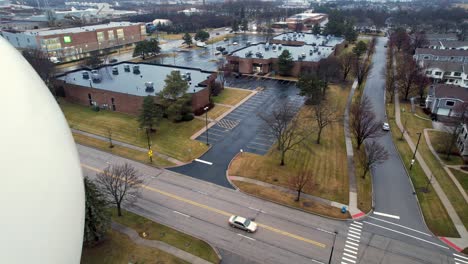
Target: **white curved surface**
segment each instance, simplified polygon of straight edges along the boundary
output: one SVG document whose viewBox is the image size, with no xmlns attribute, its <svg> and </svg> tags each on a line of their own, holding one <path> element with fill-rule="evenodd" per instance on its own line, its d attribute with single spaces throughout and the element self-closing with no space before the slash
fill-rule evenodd
<svg viewBox="0 0 468 264">
<path fill-rule="evenodd" d="M 51 264 L 80 263 L 84 222 L 84 190 L 81 169 L 77 152 L 70 130 L 59 107 L 43 82 L 26 60 L 0 36 L 0 88 L 1 92 L 0 113 L 0 187 L 0 263 L 46 263 Z"/>
</svg>

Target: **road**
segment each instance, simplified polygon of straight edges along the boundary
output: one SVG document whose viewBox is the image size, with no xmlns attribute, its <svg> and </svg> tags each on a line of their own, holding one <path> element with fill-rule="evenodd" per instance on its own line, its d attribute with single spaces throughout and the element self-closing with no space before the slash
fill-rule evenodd
<svg viewBox="0 0 468 264">
<path fill-rule="evenodd" d="M 223 257 L 223 263 L 328 263 L 333 248 L 331 263 L 349 263 L 344 258 L 350 259 L 358 263 L 453 263 L 450 252 L 437 246 L 414 239 L 407 241 L 396 240 L 388 236 L 371 232 L 374 227 L 366 221 L 335 221 L 251 197 L 234 190 L 172 172 L 151 167 L 87 147 L 77 145 L 83 168 L 84 174 L 92 176 L 110 164 L 120 164 L 127 162 L 133 165 L 144 177 L 144 185 L 141 192 L 141 197 L 134 205 L 124 205 L 127 209 L 151 219 L 204 239 L 219 249 Z M 230 214 L 236 214 L 252 218 L 259 224 L 258 232 L 251 234 L 232 228 L 226 223 Z M 362 231 L 355 232 L 356 227 L 362 226 Z M 354 258 L 348 256 L 355 252 Z"/>
</svg>

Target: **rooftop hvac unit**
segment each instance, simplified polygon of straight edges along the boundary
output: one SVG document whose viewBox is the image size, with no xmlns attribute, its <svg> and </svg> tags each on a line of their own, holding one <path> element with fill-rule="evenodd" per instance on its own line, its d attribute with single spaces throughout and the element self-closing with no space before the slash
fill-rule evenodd
<svg viewBox="0 0 468 264">
<path fill-rule="evenodd" d="M 281 50 L 282 49 L 282 45 L 280 43 L 278 46 L 278 50 Z"/>
<path fill-rule="evenodd" d="M 139 74 L 140 72 L 139 66 L 138 65 L 134 65 L 136 66 L 133 66 L 133 73 L 135 74 Z"/>
<path fill-rule="evenodd" d="M 313 53 L 313 50 L 310 50 L 309 53 L 309 55 L 313 55 L 314 51 Z"/>
<path fill-rule="evenodd" d="M 101 76 L 96 70 L 96 73 L 92 73 L 91 77 L 93 82 L 96 83 L 102 82 L 101 81 Z"/>
<path fill-rule="evenodd" d="M 305 52 L 304 54 L 303 52 L 301 55 L 302 58 L 305 58 L 306 56 Z"/>
<path fill-rule="evenodd" d="M 153 92 L 154 90 L 154 86 L 153 82 L 145 82 L 145 91 L 148 92 Z"/>
<path fill-rule="evenodd" d="M 87 81 L 90 77 L 89 72 L 85 71 L 83 71 L 82 74 L 83 79 L 87 79 Z"/>
<path fill-rule="evenodd" d="M 119 73 L 118 68 L 116 67 L 112 67 L 112 74 L 114 75 L 118 75 Z"/>
<path fill-rule="evenodd" d="M 124 66 L 124 71 L 126 72 L 130 72 L 130 65 L 126 64 Z"/>
<path fill-rule="evenodd" d="M 253 52 L 251 51 L 249 51 L 245 53 L 246 58 L 247 57 L 251 57 L 253 54 Z"/>
</svg>

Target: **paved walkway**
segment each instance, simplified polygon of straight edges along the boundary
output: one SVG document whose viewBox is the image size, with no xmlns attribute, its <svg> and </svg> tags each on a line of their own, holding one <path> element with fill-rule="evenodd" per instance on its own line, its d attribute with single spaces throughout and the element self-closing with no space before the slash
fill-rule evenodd
<svg viewBox="0 0 468 264">
<path fill-rule="evenodd" d="M 118 223 L 112 221 L 111 225 L 112 229 L 113 229 L 129 236 L 130 239 L 135 243 L 144 246 L 158 249 L 175 256 L 186 261 L 190 263 L 201 264 L 207 264 L 212 263 L 203 259 L 191 254 L 187 252 L 172 246 L 161 241 L 144 239 L 140 237 L 138 233 L 134 230 Z"/>
<path fill-rule="evenodd" d="M 464 189 L 457 179 L 453 174 L 451 171 L 439 156 L 432 145 L 431 140 L 429 136 L 429 131 L 439 131 L 441 130 L 431 129 L 424 129 L 424 135 L 428 146 L 435 158 L 439 161 L 443 168 L 452 180 L 462 195 L 465 200 L 466 203 L 468 203 L 468 196 Z"/>
<path fill-rule="evenodd" d="M 112 142 L 113 144 L 143 152 L 145 153 L 148 152 L 148 149 L 136 146 L 126 143 L 119 141 L 113 139 Z M 75 129 L 71 129 L 73 133 L 79 134 L 104 141 L 108 142 L 108 138 L 94 134 L 79 130 Z M 161 158 L 169 161 L 177 165 L 182 165 L 186 164 L 186 163 L 161 153 L 155 152 L 153 149 L 153 155 L 157 156 Z"/>
<path fill-rule="evenodd" d="M 354 160 L 353 158 L 354 156 L 351 134 L 349 127 L 349 120 L 350 118 L 349 111 L 357 84 L 359 83 L 355 80 L 352 85 L 351 90 L 348 97 L 345 111 L 344 116 L 344 126 L 345 140 L 347 155 L 348 172 L 349 182 L 349 205 L 348 209 L 353 218 L 358 218 L 365 215 L 362 211 L 357 208 L 357 186 L 355 173 Z"/>
<path fill-rule="evenodd" d="M 280 186 L 249 178 L 238 176 L 229 176 L 229 179 L 232 180 L 246 182 L 258 185 L 264 187 L 273 189 L 286 193 L 290 194 L 297 195 L 297 191 L 291 190 L 291 189 Z M 327 205 L 335 207 L 341 209 L 342 207 L 346 207 L 346 205 L 319 197 L 304 193 L 301 193 L 301 197 L 304 197 L 310 200 Z"/>
<path fill-rule="evenodd" d="M 416 158 L 418 163 L 421 167 L 426 175 L 427 178 L 436 192 L 445 208 L 448 214 L 455 226 L 461 238 L 450 238 L 450 241 L 460 248 L 462 249 L 468 246 L 468 233 L 463 223 L 458 215 L 455 210 L 453 206 L 438 182 L 436 178 L 430 176 L 433 174 L 418 151 L 416 154 Z M 400 109 L 398 91 L 396 91 L 395 96 L 395 117 L 398 128 L 399 127 L 400 131 L 405 131 L 401 122 Z M 404 137 L 413 153 L 415 149 L 415 145 L 410 136 L 406 133 L 404 133 Z"/>
</svg>

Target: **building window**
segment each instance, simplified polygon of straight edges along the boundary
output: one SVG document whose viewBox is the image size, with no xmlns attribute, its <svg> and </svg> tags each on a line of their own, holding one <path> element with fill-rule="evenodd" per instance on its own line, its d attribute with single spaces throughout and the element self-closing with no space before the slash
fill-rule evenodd
<svg viewBox="0 0 468 264">
<path fill-rule="evenodd" d="M 59 38 L 50 38 L 48 39 L 43 39 L 43 44 L 44 42 L 45 47 L 48 51 L 61 49 L 62 47 Z"/>
<path fill-rule="evenodd" d="M 468 134 L 467 132 L 464 136 L 465 141 L 466 140 L 468 135 Z"/>
<path fill-rule="evenodd" d="M 109 30 L 108 33 L 108 39 L 110 40 L 114 40 L 115 38 L 114 31 L 113 30 Z"/>
<path fill-rule="evenodd" d="M 453 101 L 446 101 L 446 104 L 444 105 L 449 106 L 454 106 L 455 102 Z"/>
<path fill-rule="evenodd" d="M 443 73 L 438 71 L 434 73 L 436 74 L 434 75 L 438 75 L 439 76 Z"/>
<path fill-rule="evenodd" d="M 125 39 L 124 30 L 122 29 L 117 29 L 117 38 L 119 39 L 123 39 L 123 40 Z"/>
<path fill-rule="evenodd" d="M 454 72 L 454 76 L 459 77 L 461 76 L 461 72 Z"/>
<path fill-rule="evenodd" d="M 453 83 L 454 80 L 452 79 L 448 79 L 449 84 L 450 83 Z"/>
<path fill-rule="evenodd" d="M 146 26 L 145 25 L 141 25 L 140 28 L 141 34 L 142 36 L 146 34 Z"/>
<path fill-rule="evenodd" d="M 426 73 L 427 74 L 429 75 L 433 73 L 432 72 L 431 70 L 427 70 Z"/>
<path fill-rule="evenodd" d="M 88 97 L 90 106 L 92 106 L 93 105 L 92 98 L 90 93 L 88 93 Z"/>
<path fill-rule="evenodd" d="M 429 56 L 424 56 L 424 59 L 427 60 L 429 59 Z"/>
<path fill-rule="evenodd" d="M 98 42 L 102 42 L 106 40 L 105 39 L 104 32 L 97 32 L 97 40 Z"/>
</svg>

